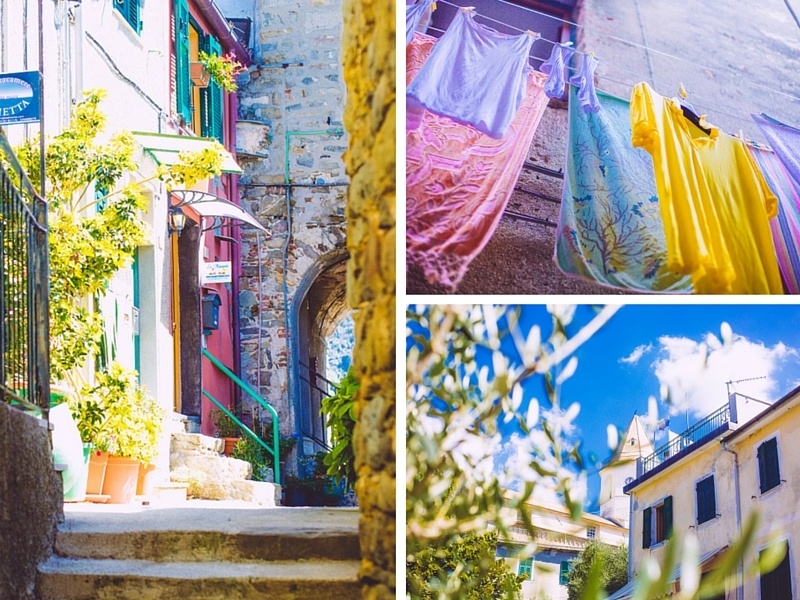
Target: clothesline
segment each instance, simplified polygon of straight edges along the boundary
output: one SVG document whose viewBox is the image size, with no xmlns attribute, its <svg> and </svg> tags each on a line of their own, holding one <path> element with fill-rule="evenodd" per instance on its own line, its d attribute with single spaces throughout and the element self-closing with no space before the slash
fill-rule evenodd
<svg viewBox="0 0 800 600">
<path fill-rule="evenodd" d="M 737 108 L 694 93 L 690 89 L 689 93 L 692 103 L 696 105 L 696 99 L 702 102 L 697 105 L 707 109 L 737 119 L 743 116 L 749 122 L 751 118 L 751 113 L 743 111 Z M 674 89 L 674 85 L 641 74 L 621 66 L 601 60 L 598 67 L 608 67 L 631 74 L 641 80 L 650 79 L 654 85 L 658 84 L 665 89 Z M 480 13 L 476 11 L 475 16 L 504 26 L 525 34 L 527 31 Z M 616 80 L 601 73 L 596 74 L 609 81 L 630 87 L 636 85 Z M 442 3 L 459 9 L 463 7 L 446 0 L 436 0 Z M 537 35 L 537 39 L 556 46 L 559 43 Z M 546 62 L 547 58 L 531 54 L 532 59 Z M 736 112 L 739 116 L 717 109 L 721 107 Z M 445 33 L 441 28 L 430 26 L 428 28 L 438 32 Z M 575 49 L 574 53 L 578 55 L 585 55 L 589 53 Z M 552 17 L 565 23 L 573 24 L 572 22 Z M 574 72 L 576 68 L 566 66 L 567 70 Z M 541 14 L 532 9 L 525 9 Z"/>
<path fill-rule="evenodd" d="M 528 7 L 518 5 L 506 0 L 495 0 L 495 1 L 545 17 L 559 22 L 590 31 L 594 31 L 605 37 L 667 57 L 699 68 L 710 72 L 714 74 L 723 73 L 730 76 L 739 77 L 740 74 L 729 71 L 725 71 L 705 66 L 698 63 L 694 60 L 690 60 L 631 41 L 604 32 L 596 28 L 583 25 L 548 14 Z M 739 79 L 740 85 L 757 88 L 787 97 L 797 102 L 800 102 L 800 97 L 794 96 L 770 87 Z M 445 0 L 436 0 L 459 9 L 463 6 L 454 4 Z"/>
</svg>

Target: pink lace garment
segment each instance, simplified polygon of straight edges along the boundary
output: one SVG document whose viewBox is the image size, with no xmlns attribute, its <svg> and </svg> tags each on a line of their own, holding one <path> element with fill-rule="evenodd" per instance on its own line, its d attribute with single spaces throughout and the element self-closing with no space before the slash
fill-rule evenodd
<svg viewBox="0 0 800 600">
<path fill-rule="evenodd" d="M 470 126 L 409 104 L 407 110 L 417 113 L 408 115 L 407 138 L 406 164 L 407 204 L 406 219 L 407 263 L 420 266 L 429 282 L 442 284 L 454 290 L 463 277 L 470 263 L 486 245 L 496 229 L 529 151 L 532 139 L 548 101 L 543 89 L 546 75 L 531 70 L 528 75 L 526 95 L 506 134 L 500 139 L 493 138 Z M 434 46 L 435 38 L 416 32 L 412 41 L 407 47 L 407 84 L 415 76 Z"/>
</svg>

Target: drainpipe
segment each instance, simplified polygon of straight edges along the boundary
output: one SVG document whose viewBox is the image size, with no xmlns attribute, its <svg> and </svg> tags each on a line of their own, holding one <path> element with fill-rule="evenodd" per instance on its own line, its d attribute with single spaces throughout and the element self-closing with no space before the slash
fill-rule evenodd
<svg viewBox="0 0 800 600">
<path fill-rule="evenodd" d="M 741 497 L 739 483 L 739 471 L 738 456 L 736 452 L 728 448 L 724 440 L 721 444 L 722 450 L 733 455 L 734 473 L 733 471 L 735 492 L 735 506 L 736 526 L 737 538 L 741 533 Z M 743 600 L 743 557 L 739 560 L 737 579 L 737 596 L 738 600 Z"/>
<path fill-rule="evenodd" d="M 342 128 L 311 131 L 287 131 L 285 135 L 285 159 L 284 163 L 285 171 L 284 175 L 287 224 L 287 232 L 282 251 L 284 322 L 287 359 L 287 389 L 290 395 L 295 417 L 295 433 L 299 441 L 297 454 L 298 458 L 304 455 L 302 440 L 302 429 L 299 394 L 296 388 L 296 378 L 293 372 L 292 363 L 295 358 L 295 348 L 292 340 L 289 315 L 288 284 L 287 280 L 288 270 L 288 252 L 292 237 L 292 218 L 291 195 L 290 166 L 290 145 L 292 136 L 320 136 L 324 135 L 341 136 L 345 133 Z"/>
<path fill-rule="evenodd" d="M 633 536 L 629 535 L 628 554 L 628 581 L 633 580 L 633 547 L 634 543 Z M 632 534 L 632 528 L 634 520 L 633 498 L 629 493 L 629 530 Z"/>
<path fill-rule="evenodd" d="M 231 258 L 233 266 L 232 289 L 232 295 L 231 302 L 234 309 L 232 313 L 233 341 L 233 371 L 241 377 L 241 346 L 239 302 L 241 267 L 241 238 L 240 227 L 230 227 L 232 236 L 234 240 L 231 251 Z M 238 99 L 235 93 L 228 94 L 229 108 L 228 112 L 229 148 L 235 155 L 236 141 L 236 120 L 238 113 Z M 238 175 L 230 173 L 229 177 L 230 185 L 230 199 L 235 204 L 240 205 Z M 236 408 L 241 410 L 241 393 L 237 385 L 234 389 L 234 396 L 233 401 Z"/>
<path fill-rule="evenodd" d="M 199 13 L 208 19 L 222 46 L 227 48 L 231 48 L 236 56 L 236 60 L 245 67 L 252 65 L 252 60 L 248 51 L 237 38 L 233 32 L 228 22 L 219 10 L 212 0 L 195 0 L 195 5 Z"/>
</svg>

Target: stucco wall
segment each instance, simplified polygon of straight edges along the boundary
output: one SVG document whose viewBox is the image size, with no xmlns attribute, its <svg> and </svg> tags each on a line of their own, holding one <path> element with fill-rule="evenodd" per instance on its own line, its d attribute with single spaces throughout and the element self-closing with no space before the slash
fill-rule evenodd
<svg viewBox="0 0 800 600">
<path fill-rule="evenodd" d="M 249 70 L 249 81 L 239 89 L 238 158 L 246 173 L 240 180 L 242 202 L 270 231 L 259 236 L 242 231 L 242 273 L 240 298 L 242 373 L 278 411 L 284 433 L 296 430 L 292 413 L 289 369 L 294 367 L 286 337 L 298 332 L 286 329 L 286 314 L 298 292 L 304 294 L 305 277 L 315 266 L 325 262 L 345 246 L 345 205 L 347 177 L 342 156 L 349 142 L 341 124 L 346 92 L 342 78 L 340 48 L 342 21 L 340 0 L 303 0 L 280 4 L 265 0 L 254 2 L 254 64 Z M 306 186 L 289 189 L 270 186 L 288 181 Z M 287 219 L 287 206 L 291 204 L 291 219 Z"/>
<path fill-rule="evenodd" d="M 650 554 L 660 562 L 664 560 L 665 543 L 655 544 L 648 549 L 643 549 L 643 511 L 671 495 L 673 499 L 673 532 L 683 538 L 691 531 L 698 536 L 700 554 L 720 548 L 729 544 L 735 535 L 736 527 L 735 500 L 736 496 L 733 474 L 733 459 L 731 455 L 721 451 L 719 441 L 713 440 L 674 465 L 633 490 L 631 498 L 633 512 L 630 537 L 630 545 L 632 556 L 629 573 L 637 573 L 644 558 Z M 697 526 L 696 513 L 695 483 L 710 474 L 714 474 L 717 511 L 718 517 Z M 749 513 L 750 503 L 744 513 L 745 517 Z"/>
<path fill-rule="evenodd" d="M 348 247 L 350 254 L 347 277 L 349 303 L 356 310 L 354 368 L 361 385 L 357 399 L 357 425 L 354 443 L 358 474 L 357 491 L 361 511 L 360 534 L 362 557 L 361 577 L 364 599 L 395 598 L 395 495 L 396 491 L 395 388 L 395 248 L 396 244 L 395 225 L 395 2 L 362 2 L 358 0 L 343 0 L 344 30 L 342 39 L 344 72 L 348 95 L 344 121 L 351 139 L 345 162 L 351 181 L 348 199 Z"/>
<path fill-rule="evenodd" d="M 48 433 L 38 420 L 0 403 L 0 464 L 2 468 L 0 479 L 0 575 L 0 597 L 19 600 L 33 599 L 37 565 L 49 556 L 54 541 L 56 524 L 62 518 L 61 501 L 63 493 L 61 479 L 54 470 Z"/>
</svg>

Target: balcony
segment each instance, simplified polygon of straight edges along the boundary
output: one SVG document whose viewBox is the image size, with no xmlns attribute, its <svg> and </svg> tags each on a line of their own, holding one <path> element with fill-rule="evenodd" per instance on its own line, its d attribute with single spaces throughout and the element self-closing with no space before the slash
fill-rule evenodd
<svg viewBox="0 0 800 600">
<path fill-rule="evenodd" d="M 732 420 L 731 415 L 730 402 L 695 424 L 665 445 L 656 449 L 654 453 L 641 459 L 641 468 L 637 474 L 640 478 L 655 469 L 669 459 L 677 455 L 688 448 L 722 431 L 726 431 L 730 428 L 729 424 Z"/>
</svg>

